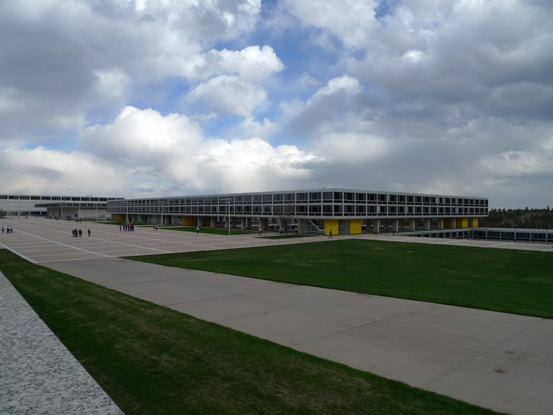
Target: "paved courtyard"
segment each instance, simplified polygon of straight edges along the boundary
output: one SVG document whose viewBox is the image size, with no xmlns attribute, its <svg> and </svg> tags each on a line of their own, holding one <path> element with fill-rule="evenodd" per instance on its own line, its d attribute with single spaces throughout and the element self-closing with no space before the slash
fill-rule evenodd
<svg viewBox="0 0 553 415">
<path fill-rule="evenodd" d="M 254 235 L 224 236 L 139 228 L 134 232 L 120 232 L 118 227 L 102 224 L 65 222 L 31 218 L 10 221 L 15 230 L 13 234 L 1 236 L 0 243 L 34 262 L 179 311 L 269 340 L 289 347 L 495 410 L 514 414 L 549 415 L 553 410 L 553 320 L 521 316 L 280 283 L 206 272 L 179 269 L 125 260 L 121 256 L 260 246 L 285 243 L 304 243 L 327 239 L 323 237 L 290 239 L 286 241 L 258 238 Z M 551 246 L 480 241 L 463 241 L 364 235 L 355 237 L 423 243 L 456 244 L 500 248 L 551 251 Z M 93 231 L 91 237 L 73 238 L 70 231 L 75 227 Z"/>
</svg>

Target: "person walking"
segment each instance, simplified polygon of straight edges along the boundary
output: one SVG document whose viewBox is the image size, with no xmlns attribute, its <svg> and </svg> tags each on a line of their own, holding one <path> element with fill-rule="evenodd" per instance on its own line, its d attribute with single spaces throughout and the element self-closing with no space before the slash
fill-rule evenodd
<svg viewBox="0 0 553 415">
<path fill-rule="evenodd" d="M 196 229 L 196 233 L 199 234 L 200 230 L 200 229 L 198 226 Z"/>
<path fill-rule="evenodd" d="M 262 229 L 263 228 L 259 227 L 258 235 L 261 236 L 262 236 Z"/>
<path fill-rule="evenodd" d="M 329 230 L 329 239 L 333 239 L 333 234 L 332 230 Z"/>
<path fill-rule="evenodd" d="M 80 228 L 78 232 L 80 238 L 81 236 L 82 238 L 82 231 Z"/>
<path fill-rule="evenodd" d="M 89 228 L 88 230 L 88 237 L 92 236 L 91 235 L 91 232 Z"/>
</svg>

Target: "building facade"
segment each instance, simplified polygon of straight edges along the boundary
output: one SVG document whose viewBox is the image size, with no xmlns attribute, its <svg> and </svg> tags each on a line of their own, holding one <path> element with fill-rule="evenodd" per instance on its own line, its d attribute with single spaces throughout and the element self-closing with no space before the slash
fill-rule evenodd
<svg viewBox="0 0 553 415">
<path fill-rule="evenodd" d="M 64 218 L 69 217 L 73 219 L 104 218 L 107 213 L 107 202 L 111 200 L 117 200 L 117 198 L 109 197 L 87 196 L 25 195 L 18 195 L 0 194 L 0 211 L 4 211 L 9 215 L 54 216 Z"/>
<path fill-rule="evenodd" d="M 298 222 L 298 233 L 305 234 L 353 234 L 360 233 L 364 227 L 378 233 L 382 227 L 397 232 L 402 229 L 432 228 L 461 228 L 478 227 L 478 218 L 488 216 L 488 199 L 480 197 L 424 194 L 343 189 L 324 189 L 262 192 L 116 200 L 108 201 L 107 211 L 115 220 L 168 225 L 239 227 L 246 230 L 254 226 L 265 230 L 275 223 L 279 226 L 293 218 Z"/>
</svg>

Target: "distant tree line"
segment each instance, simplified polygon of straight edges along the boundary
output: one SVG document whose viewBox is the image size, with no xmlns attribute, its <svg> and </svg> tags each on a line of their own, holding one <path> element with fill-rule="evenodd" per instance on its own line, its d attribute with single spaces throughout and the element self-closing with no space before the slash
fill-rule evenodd
<svg viewBox="0 0 553 415">
<path fill-rule="evenodd" d="M 542 229 L 553 229 L 553 211 L 551 211 L 549 206 L 545 209 L 535 209 L 526 207 L 525 209 L 490 209 L 487 218 L 479 218 L 479 227 L 494 227 L 517 228 Z"/>
</svg>

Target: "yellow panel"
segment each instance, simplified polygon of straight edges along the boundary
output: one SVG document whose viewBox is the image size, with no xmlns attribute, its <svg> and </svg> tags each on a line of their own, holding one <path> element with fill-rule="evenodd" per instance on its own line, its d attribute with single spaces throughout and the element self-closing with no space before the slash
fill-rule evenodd
<svg viewBox="0 0 553 415">
<path fill-rule="evenodd" d="M 209 217 L 203 217 L 203 226 L 210 226 L 211 224 L 211 218 Z"/>
<path fill-rule="evenodd" d="M 350 234 L 360 234 L 362 231 L 362 221 L 361 219 L 357 219 L 355 220 L 350 220 Z"/>
<path fill-rule="evenodd" d="M 444 218 L 443 220 L 443 224 L 444 228 L 451 228 L 451 219 L 448 218 Z"/>
<path fill-rule="evenodd" d="M 457 218 L 455 219 L 456 223 L 456 228 L 460 229 L 467 228 L 468 228 L 468 218 Z"/>
<path fill-rule="evenodd" d="M 478 218 L 473 218 L 472 221 L 472 227 L 474 228 L 478 228 Z"/>
<path fill-rule="evenodd" d="M 193 226 L 194 224 L 194 217 L 192 216 L 183 216 L 182 219 L 182 225 L 185 226 Z"/>
<path fill-rule="evenodd" d="M 332 230 L 333 235 L 338 235 L 339 233 L 339 221 L 337 220 L 325 220 L 325 235 L 329 235 L 329 231 Z"/>
<path fill-rule="evenodd" d="M 126 215 L 124 214 L 117 214 L 117 221 L 120 222 L 125 222 L 126 220 Z"/>
</svg>

